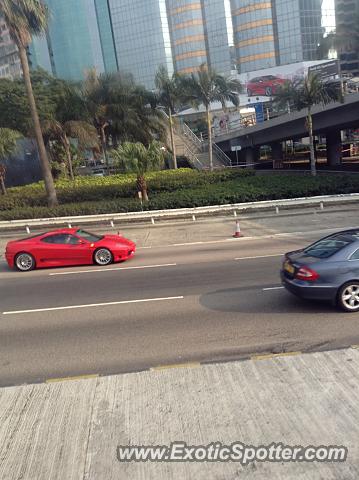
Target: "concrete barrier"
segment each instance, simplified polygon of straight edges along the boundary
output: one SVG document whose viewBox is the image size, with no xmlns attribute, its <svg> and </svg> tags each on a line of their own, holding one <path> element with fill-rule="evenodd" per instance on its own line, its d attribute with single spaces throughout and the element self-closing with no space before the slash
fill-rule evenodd
<svg viewBox="0 0 359 480">
<path fill-rule="evenodd" d="M 20 228 L 46 226 L 62 226 L 97 223 L 107 223 L 111 224 L 116 221 L 131 222 L 148 221 L 154 224 L 155 220 L 168 219 L 180 219 L 214 215 L 218 215 L 226 213 L 234 214 L 238 214 L 246 212 L 267 211 L 278 212 L 282 210 L 315 207 L 323 211 L 327 206 L 350 204 L 359 202 L 359 193 L 352 193 L 354 194 L 332 195 L 275 200 L 220 205 L 178 209 L 143 211 L 139 212 L 117 213 L 77 216 L 14 220 L 0 222 L 0 230 Z"/>
</svg>

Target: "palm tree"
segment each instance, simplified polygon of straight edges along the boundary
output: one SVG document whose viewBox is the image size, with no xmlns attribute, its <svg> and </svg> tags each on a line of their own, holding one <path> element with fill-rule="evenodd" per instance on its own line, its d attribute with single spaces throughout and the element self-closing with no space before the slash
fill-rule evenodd
<svg viewBox="0 0 359 480">
<path fill-rule="evenodd" d="M 155 84 L 158 91 L 158 103 L 167 110 L 169 119 L 169 124 L 171 144 L 173 163 L 173 168 L 177 170 L 176 145 L 175 147 L 174 134 L 173 115 L 175 112 L 177 107 L 181 100 L 181 87 L 178 75 L 174 74 L 170 78 L 167 70 L 164 66 L 160 66 L 155 77 Z"/>
<path fill-rule="evenodd" d="M 22 136 L 18 131 L 6 128 L 0 128 L 0 160 L 3 160 L 12 154 L 16 150 L 17 146 L 17 142 Z M 0 163 L 0 189 L 2 194 L 6 194 L 5 180 L 6 170 L 6 166 Z"/>
<path fill-rule="evenodd" d="M 148 145 L 155 136 L 162 138 L 164 134 L 164 127 L 161 113 L 155 107 L 154 96 L 143 88 L 136 85 L 131 75 L 123 74 L 119 72 L 108 74 L 97 75 L 95 71 L 90 71 L 84 83 L 84 94 L 95 125 L 98 130 L 106 163 L 108 163 L 107 147 L 109 135 L 113 140 L 115 145 L 122 141 L 139 142 Z"/>
<path fill-rule="evenodd" d="M 57 141 L 62 145 L 66 156 L 67 167 L 71 180 L 74 180 L 73 164 L 70 139 L 73 138 L 78 140 L 80 148 L 94 148 L 98 143 L 98 137 L 96 128 L 92 125 L 84 121 L 67 121 L 63 123 L 55 119 L 51 119 L 49 120 L 45 120 L 42 125 L 44 134 L 48 140 Z"/>
<path fill-rule="evenodd" d="M 27 55 L 27 48 L 31 41 L 31 35 L 40 35 L 44 33 L 46 29 L 48 20 L 48 11 L 44 5 L 38 0 L 1 0 L 0 5 L 0 13 L 3 17 L 9 29 L 11 37 L 17 46 L 19 53 L 27 95 L 39 153 L 40 162 L 48 200 L 48 205 L 52 207 L 58 204 L 56 192 L 52 175 L 42 134 L 39 117 L 33 92 L 30 75 L 29 66 Z"/>
<path fill-rule="evenodd" d="M 341 89 L 330 83 L 324 83 L 317 75 L 309 74 L 302 80 L 288 82 L 279 90 L 275 97 L 275 102 L 285 107 L 289 104 L 292 108 L 299 111 L 305 109 L 307 110 L 306 125 L 309 136 L 310 158 L 311 172 L 314 177 L 316 174 L 316 163 L 314 146 L 313 123 L 312 110 L 314 106 L 320 104 L 325 105 L 335 101 L 342 101 L 342 96 Z"/>
<path fill-rule="evenodd" d="M 136 142 L 138 143 L 125 142 L 116 149 L 112 150 L 112 156 L 118 163 L 121 169 L 128 172 L 132 172 L 137 174 L 137 189 L 144 201 L 148 201 L 147 184 L 145 177 L 146 172 L 157 170 L 160 170 L 164 164 L 164 157 L 163 148 L 160 143 L 153 140 L 147 148 L 142 143 Z"/>
<path fill-rule="evenodd" d="M 236 107 L 240 104 L 238 94 L 241 90 L 241 85 L 238 80 L 230 79 L 224 77 L 216 73 L 212 68 L 208 68 L 205 64 L 202 64 L 198 72 L 190 75 L 181 77 L 181 86 L 183 90 L 183 97 L 185 101 L 189 101 L 194 107 L 198 109 L 200 105 L 204 105 L 206 110 L 206 120 L 208 132 L 208 142 L 210 170 L 213 170 L 212 132 L 212 122 L 210 110 L 210 106 L 212 102 L 219 101 L 224 109 L 226 108 L 226 101 L 231 101 Z"/>
</svg>

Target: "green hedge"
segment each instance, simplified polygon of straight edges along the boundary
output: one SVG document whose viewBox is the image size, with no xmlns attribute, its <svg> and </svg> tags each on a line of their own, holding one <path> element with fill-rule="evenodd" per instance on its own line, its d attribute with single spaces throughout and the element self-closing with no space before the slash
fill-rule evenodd
<svg viewBox="0 0 359 480">
<path fill-rule="evenodd" d="M 136 175 L 129 175 L 117 175 L 105 177 L 77 177 L 74 182 L 61 180 L 56 183 L 59 203 L 64 204 L 93 201 L 114 200 L 121 198 L 136 198 Z M 150 195 L 160 192 L 172 192 L 182 189 L 188 189 L 211 184 L 215 184 L 234 179 L 242 178 L 255 175 L 251 170 L 210 172 L 199 172 L 189 169 L 172 170 L 148 173 L 146 177 Z M 27 186 L 10 188 L 7 195 L 0 198 L 0 211 L 29 207 L 46 206 L 47 201 L 42 182 Z"/>
<path fill-rule="evenodd" d="M 147 210 L 182 208 L 254 201 L 311 196 L 330 194 L 341 194 L 359 192 L 359 176 L 339 175 L 321 175 L 316 177 L 293 175 L 271 175 L 249 176 L 245 173 L 238 176 L 231 172 L 223 172 L 214 174 L 195 174 L 190 180 L 199 182 L 194 188 L 184 187 L 186 173 L 183 174 L 180 185 L 176 182 L 172 182 L 167 178 L 169 185 L 166 192 L 162 182 L 153 176 L 153 185 L 158 185 L 151 192 L 150 201 L 143 207 Z M 0 211 L 0 220 L 80 215 L 137 211 L 141 210 L 141 206 L 138 200 L 134 198 L 114 198 L 107 200 L 96 200 L 81 202 L 70 202 L 51 209 L 44 206 L 31 207 L 27 205 Z M 106 178 L 99 181 L 106 183 Z M 176 180 L 176 173 L 172 175 Z M 216 184 L 212 181 L 217 178 Z"/>
</svg>

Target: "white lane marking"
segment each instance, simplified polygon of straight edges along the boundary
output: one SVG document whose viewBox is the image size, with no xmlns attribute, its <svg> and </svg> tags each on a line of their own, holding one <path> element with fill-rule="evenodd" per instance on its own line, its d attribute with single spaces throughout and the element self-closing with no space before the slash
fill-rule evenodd
<svg viewBox="0 0 359 480">
<path fill-rule="evenodd" d="M 166 245 L 158 248 L 170 247 L 189 246 L 201 245 L 212 244 L 216 244 L 232 242 L 238 242 L 238 238 L 236 239 L 232 238 L 228 238 L 226 239 L 214 241 L 202 241 L 186 243 L 182 243 Z M 252 239 L 255 237 L 242 237 L 241 240 L 247 240 Z"/>
<path fill-rule="evenodd" d="M 14 311 L 2 312 L 3 315 L 10 315 L 31 313 L 35 313 L 51 311 L 65 310 L 85 308 L 99 307 L 104 306 L 108 306 L 128 304 L 164 301 L 184 299 L 184 296 L 176 296 L 174 297 L 164 297 L 145 299 L 132 300 L 111 302 L 91 304 L 77 305 L 58 307 L 53 307 L 37 309 L 25 310 Z"/>
<path fill-rule="evenodd" d="M 50 273 L 49 276 L 68 275 L 78 274 L 89 273 L 106 272 L 110 271 L 129 270 L 137 269 L 156 268 L 175 266 L 177 266 L 176 262 L 170 264 L 148 265 L 139 266 L 123 267 L 107 268 L 75 271 L 63 272 Z"/>
<path fill-rule="evenodd" d="M 243 260 L 258 259 L 262 258 L 277 257 L 281 257 L 285 255 L 283 254 L 270 254 L 268 255 L 253 256 L 243 257 L 239 257 L 234 259 L 237 260 Z"/>
<path fill-rule="evenodd" d="M 271 287 L 261 289 L 264 291 L 277 290 L 286 288 L 283 286 L 278 286 L 276 287 Z"/>
</svg>

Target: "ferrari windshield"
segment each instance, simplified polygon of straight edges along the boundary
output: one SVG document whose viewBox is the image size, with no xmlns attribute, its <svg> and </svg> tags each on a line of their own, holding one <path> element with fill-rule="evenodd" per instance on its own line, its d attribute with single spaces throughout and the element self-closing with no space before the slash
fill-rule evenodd
<svg viewBox="0 0 359 480">
<path fill-rule="evenodd" d="M 87 241 L 92 242 L 96 242 L 102 239 L 103 237 L 104 236 L 99 236 L 83 230 L 78 230 L 76 233 L 77 235 Z"/>
</svg>

